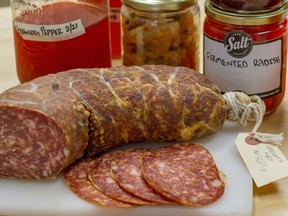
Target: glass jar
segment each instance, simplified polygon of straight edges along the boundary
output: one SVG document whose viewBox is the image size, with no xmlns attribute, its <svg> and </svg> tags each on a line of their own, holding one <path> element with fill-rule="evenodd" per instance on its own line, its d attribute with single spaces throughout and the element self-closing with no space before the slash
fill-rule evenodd
<svg viewBox="0 0 288 216">
<path fill-rule="evenodd" d="M 13 15 L 13 24 L 16 60 L 18 77 L 22 83 L 47 74 L 54 73 L 70 69 L 76 68 L 111 67 L 111 59 L 109 33 L 109 10 L 108 0 L 69 0 L 65 1 L 61 0 L 11 0 L 11 4 Z"/>
<path fill-rule="evenodd" d="M 110 19 L 111 37 L 111 42 L 112 58 L 121 58 L 121 32 L 120 19 L 121 7 L 122 5 L 121 0 L 110 0 Z"/>
<path fill-rule="evenodd" d="M 248 13 L 246 12 L 253 13 L 258 13 L 261 11 L 266 12 L 274 9 L 279 7 L 284 4 L 287 0 L 211 0 L 211 4 L 224 10 L 233 11 L 238 11 L 238 12 L 242 10 L 243 13 Z"/>
<path fill-rule="evenodd" d="M 131 65 L 158 64 L 178 66 L 185 66 L 199 71 L 200 61 L 199 39 L 200 37 L 200 9 L 197 0 L 153 0 L 149 1 L 141 0 L 122 0 L 121 20 L 122 30 L 122 56 L 124 65 Z"/>
<path fill-rule="evenodd" d="M 265 101 L 267 113 L 274 111 L 280 104 L 283 99 L 285 91 L 286 79 L 287 51 L 287 3 L 272 11 L 251 14 L 247 13 L 243 14 L 235 12 L 228 12 L 216 7 L 207 0 L 205 6 L 206 17 L 204 23 L 204 52 L 203 50 L 204 73 L 212 82 L 219 86 L 222 92 L 238 90 L 246 92 L 249 95 L 258 95 Z"/>
</svg>

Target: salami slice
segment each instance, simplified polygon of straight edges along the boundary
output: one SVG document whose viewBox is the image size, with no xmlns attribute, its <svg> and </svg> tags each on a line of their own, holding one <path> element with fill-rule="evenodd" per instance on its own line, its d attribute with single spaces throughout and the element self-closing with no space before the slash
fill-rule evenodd
<svg viewBox="0 0 288 216">
<path fill-rule="evenodd" d="M 135 206 L 133 205 L 115 200 L 108 197 L 96 189 L 93 185 L 89 180 L 88 177 L 88 173 L 91 166 L 95 167 L 99 165 L 100 161 L 101 160 L 99 158 L 95 159 L 84 159 L 74 164 L 64 171 L 64 179 L 66 183 L 69 187 L 76 195 L 85 200 L 94 204 L 99 205 L 105 207 L 112 207 L 127 208 Z"/>
<path fill-rule="evenodd" d="M 149 154 L 146 154 L 143 159 L 143 177 L 148 184 L 160 193 L 168 198 L 185 205 L 197 206 L 201 206 L 209 204 L 219 199 L 224 194 L 225 185 L 220 177 L 219 172 L 209 151 L 200 145 L 196 144 L 178 144 L 169 147 L 158 149 Z"/>
<path fill-rule="evenodd" d="M 113 151 L 115 152 L 109 152 L 101 156 L 101 161 L 99 165 L 100 166 L 92 166 L 90 170 L 89 177 L 89 178 L 95 187 L 107 196 L 113 199 L 129 203 L 139 205 L 141 205 L 152 204 L 131 194 L 130 194 L 125 191 L 118 185 L 116 181 L 111 178 L 110 171 L 111 161 L 122 153 L 123 152 L 117 151 Z"/>
<path fill-rule="evenodd" d="M 140 148 L 133 148 L 127 150 L 122 153 L 120 157 L 118 157 L 112 161 L 111 166 L 111 175 L 114 180 L 126 191 L 136 196 L 154 203 L 161 204 L 176 203 L 166 198 L 161 195 L 146 183 L 142 177 L 142 164 L 144 155 L 148 152 L 152 152 L 148 149 Z"/>
</svg>

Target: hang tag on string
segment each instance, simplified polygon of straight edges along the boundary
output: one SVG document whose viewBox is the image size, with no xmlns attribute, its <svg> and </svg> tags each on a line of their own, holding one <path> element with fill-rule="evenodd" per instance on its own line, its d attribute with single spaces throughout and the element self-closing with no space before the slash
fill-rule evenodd
<svg viewBox="0 0 288 216">
<path fill-rule="evenodd" d="M 227 118 L 238 122 L 241 126 L 246 126 L 248 121 L 255 121 L 254 127 L 250 133 L 240 133 L 237 138 L 235 143 L 240 154 L 257 186 L 260 187 L 288 176 L 288 162 L 286 158 L 279 148 L 278 148 L 284 140 L 283 133 L 275 134 L 257 132 L 262 123 L 266 110 L 265 102 L 257 95 L 249 96 L 243 92 L 228 92 L 223 95 L 227 104 L 228 114 Z"/>
<path fill-rule="evenodd" d="M 235 143 L 240 154 L 257 186 L 257 187 L 261 187 L 268 184 L 283 178 L 288 177 L 288 162 L 285 156 L 277 146 L 273 144 L 267 144 L 269 143 L 264 144 L 254 139 L 252 134 L 246 133 L 240 133 L 237 138 Z"/>
</svg>

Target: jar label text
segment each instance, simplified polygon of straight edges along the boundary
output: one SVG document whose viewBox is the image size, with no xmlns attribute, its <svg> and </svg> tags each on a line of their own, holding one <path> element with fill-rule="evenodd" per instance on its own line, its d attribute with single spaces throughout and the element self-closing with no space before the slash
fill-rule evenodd
<svg viewBox="0 0 288 216">
<path fill-rule="evenodd" d="M 257 43 L 249 44 L 254 41 L 245 35 L 238 35 L 236 39 L 234 34 L 228 38 L 226 42 L 213 39 L 206 35 L 204 35 L 204 73 L 207 78 L 217 85 L 218 85 L 222 92 L 234 91 L 236 90 L 243 91 L 250 95 L 256 94 L 263 98 L 271 97 L 281 92 L 282 92 L 282 71 L 283 55 L 282 57 L 283 49 L 283 39 L 281 38 L 263 43 Z M 237 56 L 231 55 L 231 50 Z"/>
<path fill-rule="evenodd" d="M 82 24 L 81 19 L 80 19 L 69 22 L 61 24 L 53 25 L 41 25 L 29 24 L 16 21 L 14 21 L 14 26 L 16 30 L 25 40 L 36 41 L 50 42 L 61 41 L 74 38 L 79 36 L 83 34 L 85 34 L 85 29 L 83 25 Z"/>
<path fill-rule="evenodd" d="M 268 184 L 288 176 L 288 160 L 278 147 L 272 144 L 266 143 L 262 143 L 255 140 L 251 134 L 247 133 L 239 133 L 235 141 L 236 146 L 244 162 L 255 182 L 258 187 L 261 187 Z"/>
</svg>

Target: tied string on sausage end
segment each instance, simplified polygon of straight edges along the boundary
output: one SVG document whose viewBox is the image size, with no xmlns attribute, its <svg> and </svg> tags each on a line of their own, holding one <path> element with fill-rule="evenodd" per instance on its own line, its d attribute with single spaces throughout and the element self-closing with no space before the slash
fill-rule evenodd
<svg viewBox="0 0 288 216">
<path fill-rule="evenodd" d="M 239 92 L 226 92 L 223 96 L 227 103 L 228 113 L 227 118 L 231 120 L 237 121 L 241 125 L 245 127 L 248 121 L 255 121 L 255 125 L 251 133 L 253 136 L 253 138 L 262 143 L 266 143 L 275 145 L 280 146 L 282 141 L 284 140 L 283 133 L 278 134 L 262 133 L 257 131 L 261 125 L 266 111 L 266 107 L 264 102 L 258 95 L 249 96 L 243 92 Z"/>
</svg>

